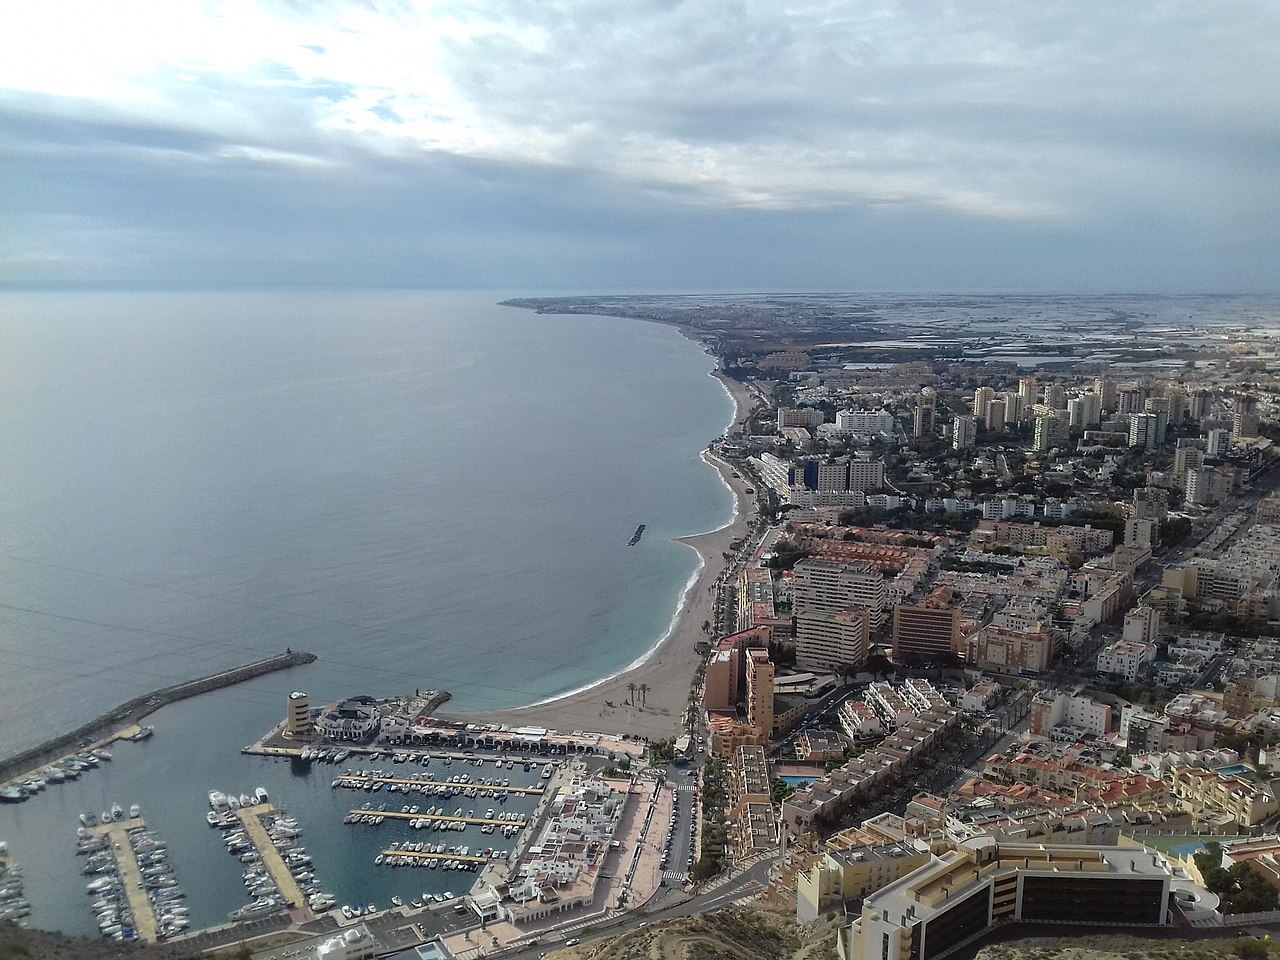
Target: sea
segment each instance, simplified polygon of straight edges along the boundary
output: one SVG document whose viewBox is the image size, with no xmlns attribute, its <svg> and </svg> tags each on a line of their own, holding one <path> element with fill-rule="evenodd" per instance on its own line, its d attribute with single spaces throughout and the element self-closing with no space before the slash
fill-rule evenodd
<svg viewBox="0 0 1280 960">
<path fill-rule="evenodd" d="M 355 694 L 386 696 L 437 688 L 451 692 L 451 710 L 481 711 L 542 701 L 613 675 L 644 656 L 666 634 L 700 561 L 675 538 L 722 527 L 733 517 L 731 492 L 699 454 L 730 423 L 734 408 L 703 349 L 664 325 L 602 317 L 541 315 L 497 304 L 504 294 L 337 290 L 138 291 L 116 290 L 0 293 L 0 756 L 61 733 L 140 693 L 292 648 L 315 652 L 319 661 L 167 707 L 152 716 L 153 739 L 115 747 L 113 762 L 20 805 L 0 805 L 0 838 L 23 867 L 33 926 L 89 935 L 96 931 L 74 853 L 77 813 L 136 803 L 167 842 L 196 927 L 216 923 L 246 900 L 238 864 L 204 822 L 209 790 L 248 792 L 261 785 L 299 819 L 321 883 L 348 904 L 469 886 L 473 876 L 374 867 L 373 857 L 391 837 L 341 824 L 353 796 L 329 788 L 334 771 L 245 756 L 240 751 L 282 718 L 287 693 L 304 689 L 316 704 Z M 584 707 L 565 726 L 589 730 L 593 715 Z M 641 523 L 647 526 L 639 545 L 626 545 Z"/>
</svg>

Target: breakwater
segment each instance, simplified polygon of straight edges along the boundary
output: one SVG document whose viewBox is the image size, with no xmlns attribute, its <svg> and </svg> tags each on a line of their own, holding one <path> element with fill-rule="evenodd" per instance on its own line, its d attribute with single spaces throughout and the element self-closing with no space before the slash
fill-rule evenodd
<svg viewBox="0 0 1280 960">
<path fill-rule="evenodd" d="M 311 663 L 318 659 L 314 653 L 292 650 L 265 659 L 150 692 L 132 699 L 69 732 L 50 739 L 40 744 L 0 761 L 0 783 L 27 773 L 63 756 L 84 743 L 102 740 L 120 728 L 135 724 L 165 705 L 243 682 L 271 672 Z"/>
</svg>

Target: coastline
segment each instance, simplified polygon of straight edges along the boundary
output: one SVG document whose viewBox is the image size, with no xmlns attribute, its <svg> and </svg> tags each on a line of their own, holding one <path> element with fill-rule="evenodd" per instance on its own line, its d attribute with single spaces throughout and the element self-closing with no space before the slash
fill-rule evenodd
<svg viewBox="0 0 1280 960">
<path fill-rule="evenodd" d="M 692 679 L 703 658 L 696 645 L 713 638 L 702 630 L 702 623 L 714 620 L 716 585 L 728 565 L 723 555 L 730 553 L 730 542 L 748 536 L 756 518 L 755 497 L 746 493 L 750 481 L 735 476 L 733 467 L 704 449 L 700 458 L 714 468 L 734 498 L 733 518 L 722 528 L 675 539 L 699 554 L 700 566 L 680 595 L 677 610 L 667 634 L 627 669 L 579 689 L 520 708 L 483 713 L 488 722 L 546 727 L 566 732 L 573 729 L 612 734 L 664 738 L 681 734 L 681 720 L 687 708 Z M 751 412 L 754 397 L 746 386 L 725 376 L 718 361 L 710 375 L 718 380 L 734 404 L 733 419 L 724 432 L 731 434 L 739 431 Z M 628 684 L 648 684 L 643 705 L 626 705 L 630 695 Z M 457 714 L 452 719 L 477 719 L 479 714 Z M 706 346 L 681 328 L 682 334 L 706 350 Z"/>
</svg>

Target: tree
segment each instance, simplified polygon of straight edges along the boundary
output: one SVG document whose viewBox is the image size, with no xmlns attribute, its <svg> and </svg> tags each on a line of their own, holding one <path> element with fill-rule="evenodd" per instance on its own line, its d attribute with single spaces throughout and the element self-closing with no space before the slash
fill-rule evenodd
<svg viewBox="0 0 1280 960">
<path fill-rule="evenodd" d="M 650 688 L 648 684 L 643 682 L 638 685 L 638 690 L 640 694 L 642 706 L 647 704 L 647 692 Z"/>
<path fill-rule="evenodd" d="M 637 685 L 635 682 L 628 682 L 627 686 L 628 692 L 628 700 L 633 703 L 634 702 Z"/>
</svg>

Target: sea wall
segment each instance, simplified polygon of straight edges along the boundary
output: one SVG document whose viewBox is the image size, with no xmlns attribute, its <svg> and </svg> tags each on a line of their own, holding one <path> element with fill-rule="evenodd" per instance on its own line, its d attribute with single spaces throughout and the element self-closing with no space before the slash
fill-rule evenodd
<svg viewBox="0 0 1280 960">
<path fill-rule="evenodd" d="M 136 723 L 165 705 L 242 682 L 272 672 L 313 662 L 317 659 L 315 654 L 303 651 L 289 651 L 269 658 L 161 689 L 136 697 L 70 732 L 61 735 L 0 761 L 0 783 L 43 766 L 88 742 L 100 741 L 117 729 Z"/>
</svg>

